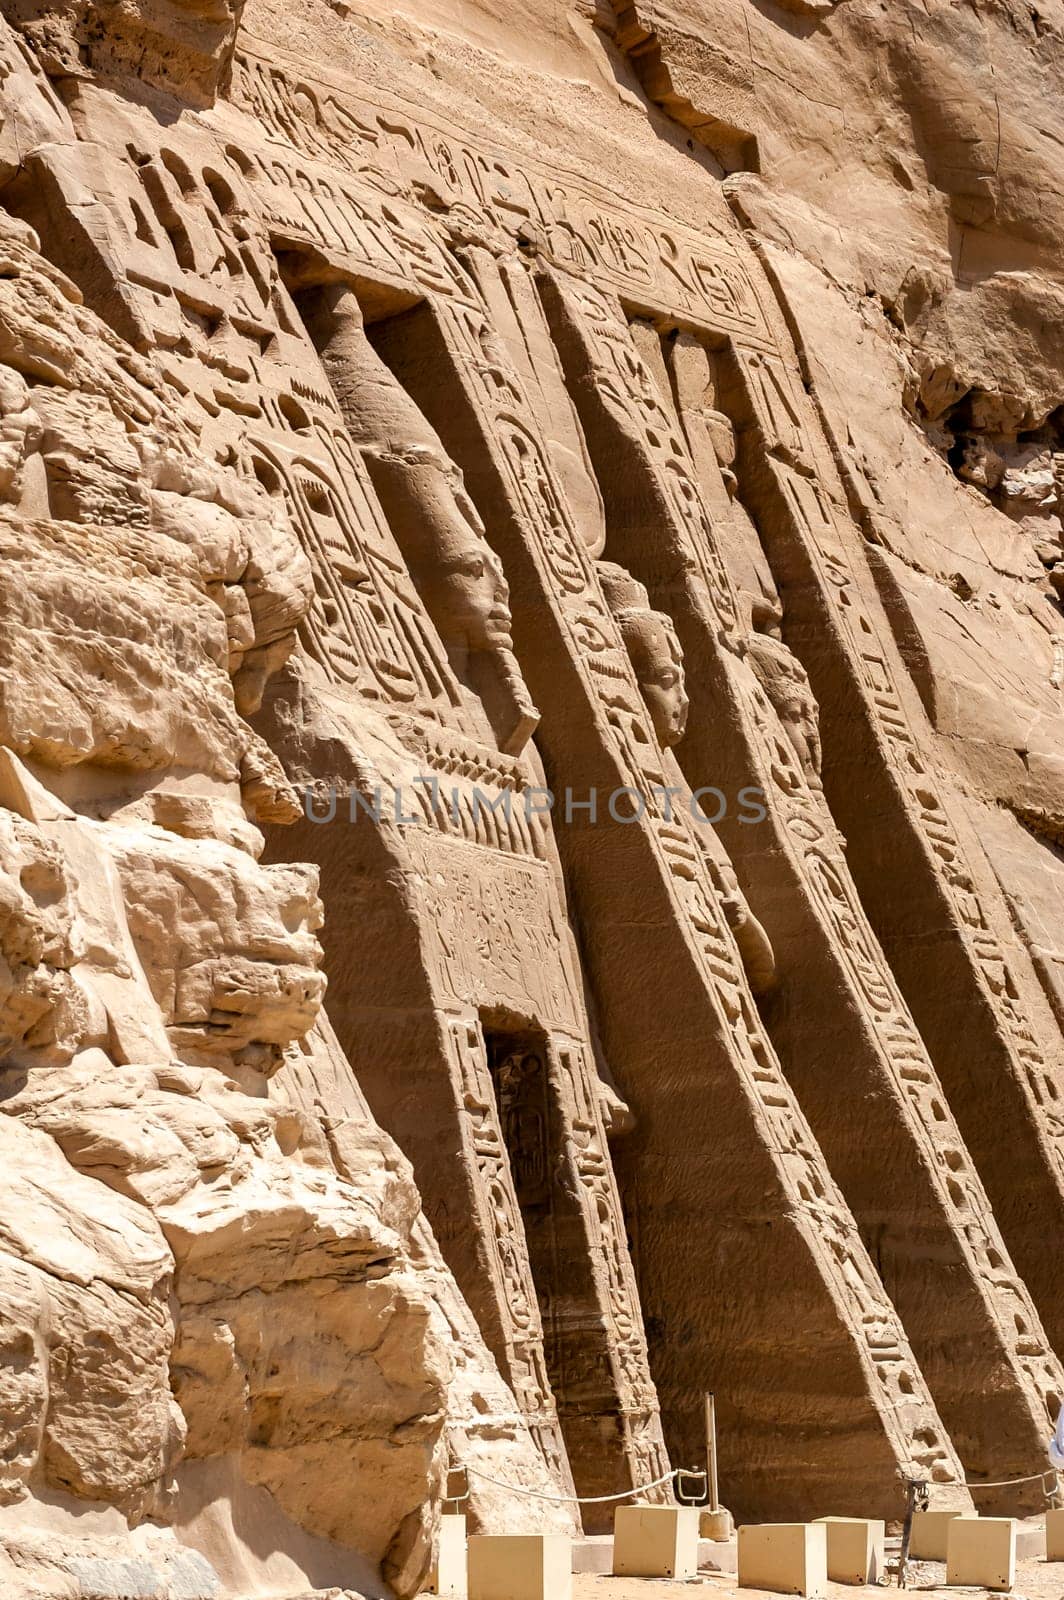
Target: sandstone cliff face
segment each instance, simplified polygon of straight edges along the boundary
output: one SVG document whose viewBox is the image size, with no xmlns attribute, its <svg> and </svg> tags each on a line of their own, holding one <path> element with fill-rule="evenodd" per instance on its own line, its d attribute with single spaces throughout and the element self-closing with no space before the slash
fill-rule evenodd
<svg viewBox="0 0 1064 1600">
<path fill-rule="evenodd" d="M 593 0 L 568 7 L 431 0 L 405 12 L 370 0 L 2 0 L 0 54 L 0 1588 L 28 1599 L 416 1593 L 427 1583 L 448 1467 L 467 1469 L 471 1521 L 486 1529 L 608 1527 L 609 1514 L 574 1498 L 622 1494 L 700 1460 L 702 1391 L 717 1392 L 725 1499 L 744 1518 L 899 1513 L 897 1472 L 928 1478 L 938 1503 L 1012 1512 L 1042 1505 L 1037 1475 L 1064 1387 L 1064 1325 L 1047 1240 L 1064 1217 L 1064 823 L 1060 79 L 1064 13 L 1054 0 L 878 5 L 868 0 Z"/>
<path fill-rule="evenodd" d="M 165 415 L 166 389 L 83 308 L 73 285 L 44 270 L 24 233 L 12 230 L 7 281 L 21 296 L 27 367 L 33 363 L 38 306 L 44 339 L 69 350 L 71 390 L 21 406 L 37 416 L 12 481 L 32 500 L 34 471 L 48 496 L 55 470 L 66 518 L 10 513 L 5 525 L 3 765 L 4 879 L 4 1174 L 5 1504 L 13 1514 L 9 1561 L 34 1573 L 42 1533 L 56 1574 L 27 1593 L 90 1593 L 87 1571 L 101 1562 L 99 1592 L 119 1591 L 125 1563 L 157 1574 L 161 1593 L 218 1592 L 207 1560 L 160 1536 L 123 1551 L 118 1528 L 170 1523 L 181 1508 L 180 1478 L 202 1461 L 233 1462 L 233 1487 L 262 1485 L 279 1514 L 416 1582 L 417 1534 L 435 1481 L 449 1358 L 432 1332 L 429 1300 L 408 1260 L 412 1204 L 395 1216 L 340 1174 L 318 1122 L 266 1088 L 288 1050 L 314 1027 L 324 989 L 317 934 L 321 913 L 313 868 L 258 865 L 262 839 L 249 817 L 289 815 L 295 804 L 276 760 L 236 712 L 234 687 L 260 652 L 287 646 L 309 599 L 305 559 L 282 525 L 256 514 L 256 496 L 198 463 Z M 373 1494 L 305 1503 L 315 1455 L 352 1480 L 368 1473 Z M 111 1544 L 83 1554 L 71 1513 L 78 1502 L 109 1508 Z M 112 427 L 118 439 L 102 489 L 97 462 Z M 68 1557 L 53 1554 L 64 1515 L 70 1518 Z M 94 403 L 104 426 L 82 429 Z"/>
</svg>

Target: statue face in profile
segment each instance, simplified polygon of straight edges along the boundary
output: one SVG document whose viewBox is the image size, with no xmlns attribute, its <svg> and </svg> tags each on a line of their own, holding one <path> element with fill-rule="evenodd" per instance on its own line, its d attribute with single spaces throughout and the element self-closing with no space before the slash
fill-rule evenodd
<svg viewBox="0 0 1064 1600">
<path fill-rule="evenodd" d="M 686 689 L 683 654 L 672 620 L 667 614 L 652 609 L 645 586 L 624 568 L 610 561 L 599 561 L 596 565 L 605 598 L 616 620 L 660 745 L 667 749 L 682 740 L 686 730 L 689 705 Z"/>
<path fill-rule="evenodd" d="M 461 640 L 469 652 L 511 647 L 511 623 L 508 588 L 498 559 L 486 543 L 470 541 L 467 546 L 446 557 L 433 575 L 441 633 L 455 641 Z"/>
<path fill-rule="evenodd" d="M 659 741 L 663 748 L 671 747 L 682 739 L 686 730 L 689 706 L 686 690 L 682 651 L 671 620 L 663 614 L 649 610 L 634 615 L 622 628 L 641 691 Z"/>
</svg>

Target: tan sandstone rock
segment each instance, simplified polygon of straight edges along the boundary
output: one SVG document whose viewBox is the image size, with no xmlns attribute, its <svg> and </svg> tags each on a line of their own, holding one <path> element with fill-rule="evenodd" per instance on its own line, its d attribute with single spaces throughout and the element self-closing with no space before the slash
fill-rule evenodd
<svg viewBox="0 0 1064 1600">
<path fill-rule="evenodd" d="M 1046 1444 L 1064 1392 L 1064 1331 L 1051 1242 L 1064 1222 L 1064 498 L 1060 0 L 601 0 L 387 4 L 380 0 L 0 0 L 0 1587 L 15 1600 L 218 1600 L 421 1591 L 448 1494 L 479 1533 L 604 1531 L 614 1496 L 671 1500 L 670 1470 L 702 1464 L 704 1392 L 715 1392 L 723 1499 L 742 1521 L 902 1515 L 901 1478 L 926 1479 L 935 1509 L 1040 1510 Z"/>
</svg>

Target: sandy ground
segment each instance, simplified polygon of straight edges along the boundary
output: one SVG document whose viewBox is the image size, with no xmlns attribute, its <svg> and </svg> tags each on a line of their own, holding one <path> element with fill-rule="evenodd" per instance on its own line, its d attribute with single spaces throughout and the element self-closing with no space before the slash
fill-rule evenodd
<svg viewBox="0 0 1064 1600">
<path fill-rule="evenodd" d="M 680 1582 L 583 1575 L 574 1578 L 574 1600 L 677 1600 L 680 1595 L 697 1589 L 709 1600 L 748 1600 L 762 1591 L 739 1590 L 734 1576 L 705 1572 L 696 1579 Z M 1039 1560 L 1022 1560 L 1017 1563 L 1016 1583 L 1012 1594 L 1018 1600 L 1064 1600 L 1064 1563 Z M 946 1588 L 944 1566 L 933 1563 L 911 1563 L 908 1593 L 920 1597 L 933 1596 L 946 1600 L 961 1595 L 986 1594 L 986 1590 Z M 856 1587 L 831 1583 L 827 1587 L 828 1600 L 886 1600 L 883 1587 Z M 890 1593 L 898 1594 L 891 1578 Z"/>
</svg>

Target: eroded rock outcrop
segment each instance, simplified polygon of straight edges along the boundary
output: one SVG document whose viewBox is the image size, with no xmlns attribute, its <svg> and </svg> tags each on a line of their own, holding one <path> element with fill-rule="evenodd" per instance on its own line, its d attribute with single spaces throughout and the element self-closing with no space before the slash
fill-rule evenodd
<svg viewBox="0 0 1064 1600">
<path fill-rule="evenodd" d="M 210 1532 L 171 1533 L 205 1468 L 223 1476 L 227 1504 L 259 1490 L 250 1554 L 232 1533 L 234 1570 L 287 1566 L 305 1587 L 315 1568 L 385 1574 L 405 1593 L 417 1588 L 429 1564 L 452 1352 L 434 1328 L 434 1303 L 412 1237 L 418 1203 L 407 1178 L 403 1205 L 374 1195 L 368 1170 L 384 1148 L 341 1171 L 318 1119 L 268 1088 L 272 1077 L 315 1026 L 323 998 L 316 871 L 303 865 L 263 867 L 257 821 L 289 820 L 298 807 L 276 758 L 239 714 L 257 702 L 270 660 L 286 656 L 311 598 L 306 557 L 254 478 L 198 460 L 164 379 L 112 339 L 69 282 L 42 264 L 27 230 L 11 226 L 7 284 L 24 317 L 18 363 L 50 387 L 19 404 L 41 420 L 21 431 L 2 534 L 5 565 L 0 803 L 3 834 L 3 1256 L 5 1592 L 79 1595 L 141 1581 L 158 1593 L 215 1595 L 232 1574 L 214 1567 Z M 88 1537 L 71 1515 L 78 1502 L 101 1510 L 100 1537 Z M 284 1558 L 285 1529 L 305 1530 L 310 1552 Z"/>
</svg>

